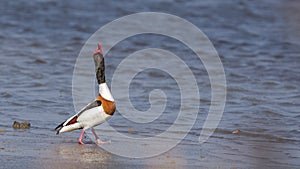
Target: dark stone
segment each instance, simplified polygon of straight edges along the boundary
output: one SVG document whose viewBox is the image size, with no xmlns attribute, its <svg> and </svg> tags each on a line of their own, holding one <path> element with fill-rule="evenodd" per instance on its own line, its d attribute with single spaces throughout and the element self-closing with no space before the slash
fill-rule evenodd
<svg viewBox="0 0 300 169">
<path fill-rule="evenodd" d="M 20 122 L 22 123 L 15 121 L 14 122 L 12 126 L 14 129 L 25 129 L 30 128 L 30 122 L 24 121 L 26 122 Z"/>
</svg>

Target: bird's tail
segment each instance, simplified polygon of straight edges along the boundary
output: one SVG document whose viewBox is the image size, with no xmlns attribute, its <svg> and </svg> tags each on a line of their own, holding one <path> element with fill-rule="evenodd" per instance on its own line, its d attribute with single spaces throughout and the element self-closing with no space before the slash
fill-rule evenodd
<svg viewBox="0 0 300 169">
<path fill-rule="evenodd" d="M 55 128 L 56 134 L 58 134 L 62 132 L 67 132 L 82 128 L 79 124 L 78 122 L 77 124 L 77 117 L 78 119 L 77 115 L 75 115 L 71 117 L 70 118 L 63 122 Z"/>
<path fill-rule="evenodd" d="M 63 122 L 55 128 L 56 134 L 59 134 L 59 132 L 63 127 L 64 122 L 65 124 L 65 121 Z"/>
</svg>

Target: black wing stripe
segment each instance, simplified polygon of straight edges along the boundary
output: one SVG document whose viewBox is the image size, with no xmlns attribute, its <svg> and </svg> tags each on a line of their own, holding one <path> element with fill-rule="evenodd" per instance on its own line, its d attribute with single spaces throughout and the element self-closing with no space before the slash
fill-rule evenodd
<svg viewBox="0 0 300 169">
<path fill-rule="evenodd" d="M 66 121 L 63 122 L 55 128 L 55 131 L 60 130 L 63 126 L 63 125 L 65 122 Z"/>
<path fill-rule="evenodd" d="M 81 114 L 85 111 L 91 109 L 95 107 L 101 106 L 102 102 L 98 100 L 96 100 L 90 103 L 85 107 L 77 113 L 77 116 L 81 116 L 79 115 Z"/>
</svg>

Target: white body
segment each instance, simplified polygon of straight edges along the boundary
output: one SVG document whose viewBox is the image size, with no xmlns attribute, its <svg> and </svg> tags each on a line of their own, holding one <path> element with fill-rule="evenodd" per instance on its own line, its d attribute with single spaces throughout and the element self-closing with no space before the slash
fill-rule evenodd
<svg viewBox="0 0 300 169">
<path fill-rule="evenodd" d="M 101 124 L 110 118 L 111 116 L 105 113 L 103 110 L 102 106 L 98 107 L 97 107 L 87 110 L 80 115 L 77 120 L 77 123 L 72 124 L 67 126 L 64 126 L 60 131 L 60 133 L 65 132 L 72 131 L 81 128 L 85 129 L 85 130 L 90 128 Z M 75 115 L 74 115 L 67 120 L 64 125 L 66 125 Z"/>
<path fill-rule="evenodd" d="M 63 126 L 59 131 L 59 133 L 72 131 L 81 128 L 85 130 L 90 128 L 101 124 L 107 120 L 112 116 L 107 114 L 106 114 L 104 110 L 103 111 L 102 103 L 100 106 L 94 107 L 90 109 L 84 111 L 84 112 L 78 113 L 68 119 L 64 122 Z M 105 99 L 113 102 L 114 100 L 106 83 L 101 83 L 103 84 L 99 84 L 99 94 Z M 77 115 L 77 118 L 76 123 L 67 125 L 74 117 L 76 117 Z"/>
</svg>

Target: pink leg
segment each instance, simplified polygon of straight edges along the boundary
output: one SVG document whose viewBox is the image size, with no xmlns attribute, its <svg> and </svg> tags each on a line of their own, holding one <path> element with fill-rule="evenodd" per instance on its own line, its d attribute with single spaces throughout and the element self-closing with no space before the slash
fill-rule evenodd
<svg viewBox="0 0 300 169">
<path fill-rule="evenodd" d="M 98 144 L 103 144 L 108 143 L 110 142 L 104 142 L 99 138 L 95 132 L 94 128 L 90 129 L 92 130 L 92 134 L 93 133 Z"/>
<path fill-rule="evenodd" d="M 84 144 L 82 141 L 85 131 L 83 128 L 80 136 L 78 140 L 79 144 L 83 144 L 82 145 Z"/>
</svg>

